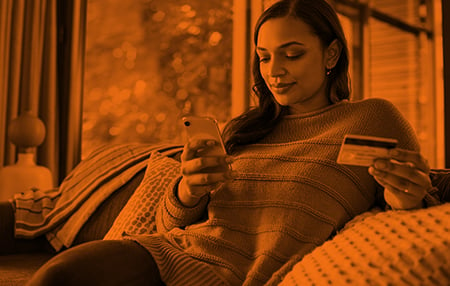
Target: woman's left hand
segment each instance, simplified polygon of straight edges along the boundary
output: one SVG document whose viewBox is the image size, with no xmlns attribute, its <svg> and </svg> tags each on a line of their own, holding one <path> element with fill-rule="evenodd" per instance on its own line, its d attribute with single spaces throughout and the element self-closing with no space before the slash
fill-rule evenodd
<svg viewBox="0 0 450 286">
<path fill-rule="evenodd" d="M 431 180 L 429 176 L 430 168 L 426 159 L 418 152 L 396 148 L 391 150 L 388 158 L 379 158 L 375 160 L 373 165 L 369 167 L 369 173 L 374 177 L 377 182 L 385 188 L 384 195 L 386 202 L 394 209 L 412 209 L 422 207 L 422 201 L 428 190 L 432 188 Z"/>
</svg>

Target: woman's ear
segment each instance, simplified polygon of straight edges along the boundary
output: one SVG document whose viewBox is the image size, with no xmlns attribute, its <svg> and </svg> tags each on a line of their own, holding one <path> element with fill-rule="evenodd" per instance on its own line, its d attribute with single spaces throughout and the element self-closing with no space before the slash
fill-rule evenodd
<svg viewBox="0 0 450 286">
<path fill-rule="evenodd" d="M 331 42 L 331 43 L 327 48 L 325 52 L 325 57 L 326 68 L 330 70 L 335 67 L 338 61 L 341 54 L 342 47 L 340 43 L 337 39 L 336 39 Z"/>
</svg>

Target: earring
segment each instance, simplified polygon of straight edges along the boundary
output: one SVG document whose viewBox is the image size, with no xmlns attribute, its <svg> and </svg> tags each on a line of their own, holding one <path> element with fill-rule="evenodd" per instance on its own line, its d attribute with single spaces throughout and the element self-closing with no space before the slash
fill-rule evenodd
<svg viewBox="0 0 450 286">
<path fill-rule="evenodd" d="M 329 76 L 331 75 L 332 71 L 332 69 L 328 69 L 327 67 L 326 71 L 326 75 Z"/>
</svg>

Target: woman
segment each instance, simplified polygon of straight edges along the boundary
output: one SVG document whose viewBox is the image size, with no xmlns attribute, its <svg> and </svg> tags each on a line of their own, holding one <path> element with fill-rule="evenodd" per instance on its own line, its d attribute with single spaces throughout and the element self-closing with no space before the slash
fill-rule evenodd
<svg viewBox="0 0 450 286">
<path fill-rule="evenodd" d="M 411 127 L 392 104 L 379 98 L 349 103 L 348 72 L 348 52 L 343 32 L 335 12 L 324 0 L 284 0 L 275 4 L 262 14 L 256 26 L 254 38 L 256 50 L 253 71 L 255 84 L 254 90 L 259 99 L 259 106 L 232 120 L 225 129 L 224 136 L 228 152 L 233 157 L 198 157 L 197 152 L 218 143 L 210 140 L 193 140 L 186 144 L 181 159 L 182 175 L 167 192 L 158 211 L 158 234 L 128 237 L 127 240 L 94 242 L 70 249 L 55 257 L 36 273 L 29 285 L 54 285 L 64 281 L 64 285 L 123 285 L 164 284 L 171 285 L 276 285 L 297 260 L 327 240 L 349 220 L 381 202 L 395 209 L 420 208 L 431 185 L 428 175 L 429 167 L 419 152 L 417 140 Z M 336 159 L 344 134 L 355 134 L 397 138 L 400 147 L 390 153 L 390 157 L 377 159 L 370 168 L 338 165 Z M 233 173 L 227 167 L 231 162 Z"/>
</svg>

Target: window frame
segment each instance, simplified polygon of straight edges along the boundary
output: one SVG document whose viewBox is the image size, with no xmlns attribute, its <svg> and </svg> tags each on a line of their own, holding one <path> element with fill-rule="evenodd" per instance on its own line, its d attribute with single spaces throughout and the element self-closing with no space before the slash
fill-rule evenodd
<svg viewBox="0 0 450 286">
<path fill-rule="evenodd" d="M 445 125 L 445 131 L 444 135 L 445 145 L 445 167 L 450 169 L 450 103 L 450 19 L 444 15 L 450 15 L 450 2 L 446 0 L 442 0 L 441 3 L 442 30 L 443 40 L 442 46 L 443 52 L 443 74 L 444 82 L 443 86 L 444 92 L 444 100 L 443 109 L 445 121 L 443 124 Z"/>
</svg>

